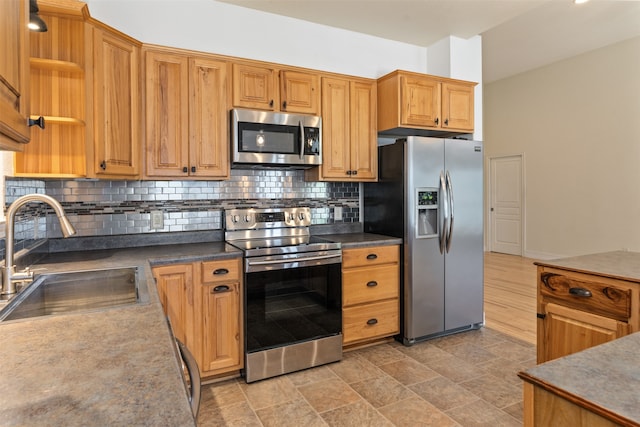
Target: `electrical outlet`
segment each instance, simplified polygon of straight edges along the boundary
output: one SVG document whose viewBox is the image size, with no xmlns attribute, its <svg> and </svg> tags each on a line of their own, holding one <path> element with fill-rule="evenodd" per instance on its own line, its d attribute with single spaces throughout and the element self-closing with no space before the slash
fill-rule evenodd
<svg viewBox="0 0 640 427">
<path fill-rule="evenodd" d="M 164 223 L 163 212 L 158 210 L 155 210 L 150 212 L 150 229 L 163 229 L 164 227 Z"/>
<path fill-rule="evenodd" d="M 341 221 L 342 219 L 343 212 L 342 211 L 342 207 L 340 206 L 335 206 L 334 209 L 334 221 Z"/>
</svg>

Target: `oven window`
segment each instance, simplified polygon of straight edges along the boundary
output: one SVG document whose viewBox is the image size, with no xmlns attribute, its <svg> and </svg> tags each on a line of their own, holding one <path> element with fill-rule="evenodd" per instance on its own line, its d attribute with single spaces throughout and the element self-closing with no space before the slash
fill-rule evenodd
<svg viewBox="0 0 640 427">
<path fill-rule="evenodd" d="M 246 345 L 247 353 L 338 334 L 342 328 L 341 297 L 341 263 L 326 265 L 261 272 L 246 273 Z"/>
<path fill-rule="evenodd" d="M 298 138 L 299 130 L 298 126 L 277 125 L 269 124 L 269 125 L 253 123 L 240 122 L 238 125 L 239 129 L 239 148 L 240 152 L 259 153 L 298 154 L 299 150 Z"/>
</svg>

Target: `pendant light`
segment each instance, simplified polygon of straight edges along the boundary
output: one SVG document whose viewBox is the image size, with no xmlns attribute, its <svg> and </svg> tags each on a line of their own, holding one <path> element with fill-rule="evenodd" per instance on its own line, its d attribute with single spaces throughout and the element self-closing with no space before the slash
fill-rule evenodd
<svg viewBox="0 0 640 427">
<path fill-rule="evenodd" d="M 47 32 L 47 26 L 46 24 L 39 15 L 39 9 L 37 4 L 37 0 L 30 0 L 30 17 L 28 27 L 31 31 L 40 32 Z"/>
</svg>

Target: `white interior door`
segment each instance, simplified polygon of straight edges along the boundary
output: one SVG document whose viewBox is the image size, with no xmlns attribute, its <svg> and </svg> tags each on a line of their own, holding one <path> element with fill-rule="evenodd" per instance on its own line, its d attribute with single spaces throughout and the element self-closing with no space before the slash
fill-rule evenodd
<svg viewBox="0 0 640 427">
<path fill-rule="evenodd" d="M 490 158 L 490 226 L 491 230 L 490 235 L 491 251 L 522 256 L 523 252 L 523 217 L 522 155 Z"/>
</svg>

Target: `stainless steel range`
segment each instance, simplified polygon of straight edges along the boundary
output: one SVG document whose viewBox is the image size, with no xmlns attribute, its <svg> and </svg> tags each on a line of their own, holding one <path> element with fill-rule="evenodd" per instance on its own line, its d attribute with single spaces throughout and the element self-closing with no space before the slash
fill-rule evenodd
<svg viewBox="0 0 640 427">
<path fill-rule="evenodd" d="M 245 381 L 250 382 L 340 360 L 342 356 L 342 324 L 341 301 L 342 288 L 341 269 L 342 258 L 340 244 L 325 241 L 310 235 L 311 212 L 308 207 L 259 209 L 235 209 L 225 211 L 226 241 L 244 252 L 245 291 L 244 300 L 245 334 Z"/>
</svg>

